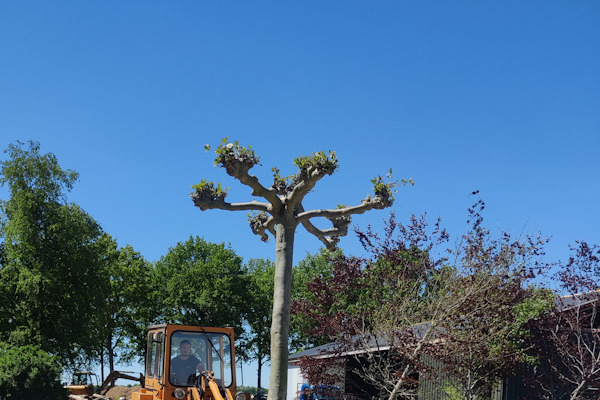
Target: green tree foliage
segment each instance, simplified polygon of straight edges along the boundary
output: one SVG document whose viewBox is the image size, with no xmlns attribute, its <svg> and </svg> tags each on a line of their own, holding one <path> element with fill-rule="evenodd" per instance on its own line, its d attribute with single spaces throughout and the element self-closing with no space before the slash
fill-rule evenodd
<svg viewBox="0 0 600 400">
<path fill-rule="evenodd" d="M 242 321 L 247 312 L 247 283 L 242 264 L 242 259 L 230 248 L 222 244 L 209 243 L 197 236 L 179 243 L 157 262 L 155 266 L 156 301 L 160 306 L 158 320 L 185 324 L 211 326 L 231 326 L 236 328 L 236 337 L 242 333 Z"/>
<path fill-rule="evenodd" d="M 105 303 L 99 324 L 102 328 L 102 356 L 106 355 L 110 372 L 114 371 L 114 364 L 116 360 L 126 363 L 141 358 L 145 347 L 147 327 L 151 320 L 154 304 L 151 300 L 152 292 L 152 265 L 145 260 L 140 253 L 136 251 L 129 245 L 119 248 L 115 240 L 105 233 L 101 240 L 104 271 L 108 287 L 105 293 Z"/>
<path fill-rule="evenodd" d="M 256 395 L 258 391 L 258 388 L 253 386 L 238 386 L 237 391 L 239 393 L 249 393 L 253 395 Z M 264 395 L 268 394 L 268 389 L 264 389 L 263 387 L 262 392 Z"/>
<path fill-rule="evenodd" d="M 247 322 L 249 328 L 245 336 L 245 340 L 241 347 L 243 350 L 247 359 L 253 359 L 257 360 L 257 387 L 262 388 L 261 376 L 263 364 L 269 360 L 270 348 L 270 339 L 271 313 L 273 305 L 273 282 L 275 269 L 275 265 L 273 261 L 262 259 L 250 259 L 245 266 L 245 270 L 249 281 L 248 291 L 249 297 L 248 305 Z"/>
<path fill-rule="evenodd" d="M 71 190 L 78 177 L 77 172 L 61 169 L 54 154 L 39 154 L 39 144 L 31 142 L 26 145 L 18 141 L 5 151 L 8 157 L 1 162 L 0 184 L 8 186 L 10 198 L 2 203 L 1 233 L 4 240 L 4 248 L 0 273 L 0 296 L 3 300 L 0 313 L 0 339 L 17 346 L 32 344 L 51 354 L 62 356 L 65 363 L 72 363 L 83 354 L 92 355 L 94 350 L 98 348 L 99 333 L 93 323 L 95 314 L 103 305 L 102 274 L 98 244 L 102 230 L 92 217 L 75 204 L 66 202 L 66 192 Z"/>
<path fill-rule="evenodd" d="M 46 352 L 33 345 L 13 346 L 6 343 L 0 343 L 0 398 L 8 400 L 54 400 L 63 398 L 65 394 L 60 379 L 61 367 L 57 358 L 50 355 Z"/>
</svg>

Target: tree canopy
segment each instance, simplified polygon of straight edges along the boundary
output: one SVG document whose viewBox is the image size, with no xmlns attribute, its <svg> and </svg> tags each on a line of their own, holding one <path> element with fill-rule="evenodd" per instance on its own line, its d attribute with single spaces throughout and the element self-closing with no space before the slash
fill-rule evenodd
<svg viewBox="0 0 600 400">
<path fill-rule="evenodd" d="M 326 335 L 320 335 L 310 328 L 315 321 L 298 312 L 294 312 L 294 307 L 303 302 L 312 303 L 319 294 L 312 291 L 314 288 L 311 284 L 314 280 L 323 278 L 331 275 L 333 266 L 335 260 L 342 256 L 343 252 L 339 249 L 333 252 L 323 248 L 318 253 L 312 254 L 308 254 L 293 268 L 292 275 L 292 309 L 290 329 L 290 348 L 295 351 L 303 350 L 308 348 L 325 344 L 330 341 L 330 337 Z"/>
<path fill-rule="evenodd" d="M 22 349 L 21 363 L 42 374 L 57 373 L 56 379 L 44 378 L 48 385 L 59 378 L 60 369 L 72 369 L 101 362 L 106 354 L 112 370 L 116 348 L 120 360 L 125 361 L 141 357 L 142 352 L 131 350 L 141 348 L 139 336 L 144 337 L 149 314 L 144 296 L 149 294 L 150 266 L 129 246 L 119 249 L 115 240 L 103 232 L 99 224 L 78 205 L 67 201 L 67 194 L 75 185 L 79 175 L 74 171 L 62 169 L 53 153 L 41 154 L 39 143 L 31 142 L 25 143 L 17 142 L 9 146 L 1 163 L 0 184 L 8 186 L 9 198 L 0 202 L 0 342 L 4 357 L 12 357 L 7 349 Z M 15 372 L 6 387 L 12 391 L 31 387 L 40 388 L 33 380 L 34 372 L 25 375 Z"/>
<path fill-rule="evenodd" d="M 250 259 L 245 266 L 246 273 L 249 282 L 248 289 L 248 308 L 247 319 L 248 327 L 242 347 L 246 359 L 255 359 L 258 365 L 257 372 L 257 388 L 262 389 L 262 381 L 261 374 L 263 365 L 269 360 L 270 352 L 270 334 L 271 320 L 270 316 L 273 305 L 273 281 L 275 269 L 274 261 L 260 259 Z"/>
<path fill-rule="evenodd" d="M 146 346 L 147 328 L 157 307 L 153 303 L 153 269 L 151 264 L 129 245 L 119 248 L 115 239 L 104 233 L 100 241 L 103 270 L 103 279 L 107 287 L 104 293 L 104 306 L 99 310 L 97 323 L 101 330 L 101 359 L 106 355 L 110 372 L 114 371 L 116 360 L 126 363 L 140 359 Z"/>
<path fill-rule="evenodd" d="M 54 355 L 62 356 L 64 362 L 73 363 L 83 354 L 92 355 L 98 336 L 98 330 L 91 317 L 104 301 L 102 290 L 102 268 L 99 264 L 99 249 L 98 244 L 102 231 L 100 227 L 92 217 L 75 204 L 66 202 L 66 194 L 73 186 L 78 177 L 76 172 L 62 169 L 52 154 L 39 154 L 39 144 L 31 142 L 25 144 L 18 142 L 7 149 L 8 158 L 1 162 L 0 184 L 9 186 L 10 199 L 2 202 L 2 219 L 1 232 L 4 239 L 2 263 L 0 271 L 0 291 L 4 300 L 0 314 L 4 319 L 0 326 L 1 339 L 16 345 L 33 344 Z"/>
<path fill-rule="evenodd" d="M 156 292 L 155 300 L 160 306 L 159 319 L 176 323 L 211 326 L 234 326 L 238 337 L 242 332 L 242 322 L 247 312 L 245 308 L 247 305 L 245 295 L 247 289 L 242 260 L 232 249 L 224 244 L 214 244 L 195 236 L 170 248 L 166 255 L 157 260 L 155 268 Z"/>
</svg>

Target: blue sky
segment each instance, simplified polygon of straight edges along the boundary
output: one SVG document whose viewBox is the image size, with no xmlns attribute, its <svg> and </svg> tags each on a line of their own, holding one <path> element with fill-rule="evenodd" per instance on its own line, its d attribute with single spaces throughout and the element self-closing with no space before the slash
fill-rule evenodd
<svg viewBox="0 0 600 400">
<path fill-rule="evenodd" d="M 547 252 L 552 259 L 567 259 L 568 245 L 577 239 L 600 242 L 600 167 L 597 155 L 600 143 L 600 2 L 595 0 L 477 1 L 472 0 L 279 2 L 159 1 L 97 2 L 93 1 L 2 1 L 0 5 L 0 148 L 18 140 L 39 140 L 43 152 L 55 153 L 63 167 L 78 170 L 81 179 L 68 198 L 88 211 L 121 245 L 130 244 L 151 261 L 157 260 L 178 242 L 197 234 L 209 241 L 229 243 L 244 258 L 274 258 L 274 243 L 263 244 L 250 231 L 244 213 L 196 210 L 188 196 L 191 186 L 203 179 L 220 181 L 230 188 L 230 201 L 250 201 L 250 193 L 212 165 L 213 154 L 204 152 L 204 144 L 216 145 L 224 136 L 255 148 L 263 164 L 252 171 L 268 185 L 272 167 L 278 166 L 284 176 L 294 173 L 293 158 L 321 150 L 336 150 L 340 163 L 339 172 L 322 180 L 305 202 L 306 209 L 358 204 L 371 190 L 369 179 L 392 168 L 396 178 L 414 178 L 416 186 L 400 188 L 393 208 L 399 220 L 406 221 L 409 214 L 427 212 L 432 222 L 440 216 L 454 238 L 463 232 L 472 191 L 479 190 L 486 204 L 486 221 L 492 231 L 553 236 Z M 319 250 L 320 242 L 299 229 L 294 259 Z M 389 214 L 388 210 L 370 212 L 353 219 L 356 225 L 380 227 Z M 358 241 L 351 235 L 340 242 L 348 253 L 360 253 Z"/>
</svg>

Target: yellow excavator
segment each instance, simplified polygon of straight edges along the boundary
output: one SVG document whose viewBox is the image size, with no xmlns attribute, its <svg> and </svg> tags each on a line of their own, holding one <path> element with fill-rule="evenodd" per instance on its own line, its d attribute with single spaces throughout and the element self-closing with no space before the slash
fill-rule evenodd
<svg viewBox="0 0 600 400">
<path fill-rule="evenodd" d="M 236 382 L 234 334 L 233 328 L 215 328 L 184 325 L 162 324 L 149 327 L 145 368 L 145 378 L 141 389 L 132 393 L 133 400 L 250 400 L 250 393 L 236 393 Z"/>
<path fill-rule="evenodd" d="M 114 371 L 110 373 L 102 383 L 101 385 L 98 385 L 98 379 L 95 373 L 87 371 L 74 371 L 70 384 L 63 386 L 68 392 L 68 400 L 103 400 L 107 399 L 105 395 L 108 390 L 117 379 L 124 379 L 136 381 L 143 385 L 144 381 L 142 373 L 138 378 L 125 373 L 128 371 Z"/>
<path fill-rule="evenodd" d="M 70 398 L 76 398 L 75 396 L 85 397 L 86 396 L 92 396 L 95 392 L 95 387 L 98 386 L 98 379 L 96 374 L 92 372 L 88 371 L 75 371 L 69 384 L 64 386 L 65 389 L 67 389 L 70 395 Z"/>
</svg>

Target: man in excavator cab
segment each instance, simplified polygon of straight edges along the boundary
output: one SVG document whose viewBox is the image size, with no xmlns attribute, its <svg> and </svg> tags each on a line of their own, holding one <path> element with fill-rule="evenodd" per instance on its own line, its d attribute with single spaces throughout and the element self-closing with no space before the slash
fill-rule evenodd
<svg viewBox="0 0 600 400">
<path fill-rule="evenodd" d="M 193 383 L 193 379 L 197 372 L 201 372 L 205 371 L 205 368 L 201 361 L 192 354 L 191 350 L 192 346 L 189 340 L 185 339 L 180 341 L 179 350 L 179 355 L 173 358 L 172 358 L 170 366 L 170 378 L 173 383 L 185 385 Z"/>
</svg>

